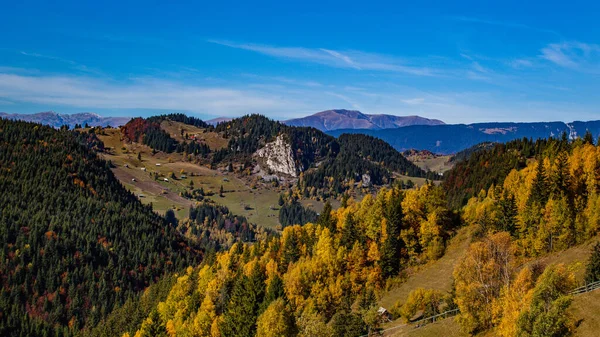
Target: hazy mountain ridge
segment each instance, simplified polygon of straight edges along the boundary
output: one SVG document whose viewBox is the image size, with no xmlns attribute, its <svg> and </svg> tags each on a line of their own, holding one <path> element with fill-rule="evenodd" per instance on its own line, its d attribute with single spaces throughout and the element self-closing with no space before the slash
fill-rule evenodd
<svg viewBox="0 0 600 337">
<path fill-rule="evenodd" d="M 120 126 L 126 124 L 132 117 L 104 117 L 97 114 L 88 112 L 71 114 L 62 114 L 52 111 L 31 114 L 5 113 L 0 111 L 0 118 L 15 120 L 19 120 L 39 123 L 57 128 L 67 124 L 71 129 L 77 124 L 83 125 L 87 124 L 91 126 L 100 126 L 104 127 L 109 126 Z"/>
<path fill-rule="evenodd" d="M 468 124 L 424 125 L 417 125 L 379 130 L 363 129 L 344 129 L 328 131 L 326 132 L 336 137 L 344 133 L 361 133 L 377 137 L 387 142 L 399 151 L 414 149 L 428 150 L 435 153 L 444 154 L 453 154 L 483 142 L 497 142 L 501 143 L 520 138 L 530 138 L 535 139 L 539 138 L 558 137 L 565 131 L 570 138 L 582 137 L 588 129 L 596 139 L 600 134 L 600 121 L 576 121 L 571 123 L 559 122 L 505 123 L 501 122 Z"/>
<path fill-rule="evenodd" d="M 220 123 L 227 122 L 231 121 L 233 118 L 229 117 L 216 117 L 216 118 L 205 120 L 205 122 L 211 125 L 215 126 Z"/>
<path fill-rule="evenodd" d="M 314 127 L 322 131 L 328 131 L 340 129 L 379 129 L 396 128 L 414 125 L 441 125 L 446 124 L 439 120 L 426 118 L 418 116 L 397 116 L 381 114 L 368 115 L 356 110 L 334 109 L 320 112 L 305 117 L 287 120 L 282 123 L 292 126 Z"/>
</svg>

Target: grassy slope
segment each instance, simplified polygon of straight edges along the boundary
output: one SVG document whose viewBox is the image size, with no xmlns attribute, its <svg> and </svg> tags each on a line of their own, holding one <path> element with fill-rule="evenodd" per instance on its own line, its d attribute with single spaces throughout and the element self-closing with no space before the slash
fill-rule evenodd
<svg viewBox="0 0 600 337">
<path fill-rule="evenodd" d="M 452 270 L 448 271 L 448 261 L 442 261 L 446 258 L 457 261 L 468 244 L 463 249 L 462 245 L 469 241 L 460 238 L 461 232 L 454 239 L 446 254 L 442 259 L 411 276 L 405 284 L 385 295 L 380 304 L 392 305 L 394 299 L 406 298 L 411 289 L 420 287 L 447 290 L 443 285 L 451 275 Z M 580 324 L 575 332 L 575 336 L 588 337 L 597 336 L 600 329 L 600 290 L 591 293 L 575 296 L 569 312 Z M 536 260 L 546 264 L 563 263 L 569 266 L 575 273 L 577 282 L 582 283 L 584 277 L 585 265 L 594 244 L 599 239 L 597 238 L 588 242 L 561 252 L 551 254 Z M 421 336 L 425 337 L 434 336 L 463 337 L 468 335 L 461 332 L 458 324 L 454 322 L 454 318 L 449 318 L 417 329 L 410 325 L 398 328 L 384 334 L 384 336 L 396 337 L 405 336 Z M 492 330 L 479 335 L 481 337 L 488 337 L 497 336 Z M 400 320 L 386 325 L 390 327 L 401 324 Z M 441 279 L 436 281 L 436 276 Z"/>
<path fill-rule="evenodd" d="M 600 335 L 600 289 L 589 293 L 580 295 L 575 297 L 569 311 L 570 314 L 577 319 L 579 324 L 575 331 L 574 336 L 588 337 Z"/>
<path fill-rule="evenodd" d="M 223 148 L 228 145 L 228 140 L 221 137 L 218 133 L 214 132 L 204 132 L 205 129 L 185 124 L 180 122 L 168 121 L 163 121 L 161 124 L 161 128 L 170 134 L 172 138 L 176 139 L 179 142 L 183 142 L 184 138 L 181 134 L 181 130 L 184 129 L 184 135 L 187 133 L 189 136 L 196 135 L 207 144 L 210 148 L 214 150 Z"/>
<path fill-rule="evenodd" d="M 106 159 L 112 161 L 115 166 L 113 170 L 116 176 L 127 189 L 138 195 L 144 195 L 139 199 L 146 204 L 152 203 L 155 210 L 160 213 L 164 213 L 168 209 L 175 210 L 177 217 L 181 219 L 188 216 L 189 208 L 194 202 L 181 197 L 179 193 L 187 188 L 192 180 L 196 189 L 201 187 L 206 191 L 210 190 L 217 193 L 209 198 L 220 204 L 227 206 L 234 214 L 245 216 L 250 222 L 274 229 L 279 223 L 278 219 L 279 213 L 277 204 L 280 191 L 259 186 L 256 190 L 249 187 L 249 183 L 229 173 L 225 173 L 203 166 L 183 161 L 182 155 L 175 153 L 168 154 L 159 152 L 152 156 L 152 150 L 147 146 L 139 144 L 127 144 L 122 142 L 119 129 L 105 129 L 105 135 L 98 135 L 106 147 L 110 147 L 110 153 L 101 154 Z M 208 146 L 226 146 L 227 143 L 214 137 L 215 133 L 202 133 L 202 129 L 177 122 L 165 121 L 160 125 L 176 139 L 181 140 L 181 127 L 189 134 L 194 134 L 211 139 Z M 312 200 L 302 200 L 303 205 L 319 212 L 323 209 L 323 202 Z M 220 197 L 218 194 L 221 184 L 225 190 L 224 197 Z M 157 181 L 153 179 L 152 173 L 158 173 L 160 177 Z M 136 157 L 139 151 L 142 155 L 141 163 Z M 180 179 L 182 169 L 187 178 Z M 172 171 L 178 179 L 169 178 Z M 333 201 L 334 206 L 339 206 L 339 202 Z M 165 183 L 164 178 L 170 180 Z M 246 209 L 246 204 L 251 209 Z M 146 167 L 146 171 L 141 170 Z"/>
<path fill-rule="evenodd" d="M 460 327 L 454 320 L 454 318 L 449 318 L 444 320 L 418 328 L 409 325 L 401 327 L 401 328 L 384 333 L 384 336 L 393 337 L 403 337 L 407 336 L 416 337 L 432 337 L 443 336 L 448 337 L 452 336 L 459 337 L 468 336 L 468 334 L 463 333 L 460 331 Z"/>
<path fill-rule="evenodd" d="M 443 291 L 450 291 L 452 284 L 452 274 L 454 267 L 463 256 L 470 242 L 470 228 L 466 227 L 459 230 L 457 234 L 451 241 L 444 256 L 435 262 L 408 271 L 409 275 L 408 279 L 397 287 L 386 293 L 380 300 L 380 305 L 388 309 L 392 307 L 398 301 L 405 301 L 411 291 L 417 288 L 435 289 Z M 398 322 L 393 323 L 398 325 Z"/>
<path fill-rule="evenodd" d="M 448 155 L 444 155 L 446 156 L 441 156 L 433 158 L 421 159 L 413 160 L 413 163 L 422 169 L 431 171 L 441 173 L 445 172 L 449 170 L 453 167 L 453 163 L 449 162 L 449 161 L 452 156 Z"/>
<path fill-rule="evenodd" d="M 426 184 L 427 180 L 426 178 L 416 177 L 412 177 L 404 175 L 394 174 L 396 180 L 403 180 L 404 182 L 411 181 L 417 186 L 420 187 Z M 438 180 L 432 182 L 436 185 L 438 185 L 442 182 Z"/>
<path fill-rule="evenodd" d="M 170 208 L 175 210 L 179 218 L 187 217 L 189 206 L 194 202 L 179 196 L 179 192 L 184 191 L 192 180 L 196 188 L 202 187 L 206 191 L 211 190 L 218 193 L 209 198 L 228 207 L 232 212 L 246 217 L 250 222 L 269 227 L 275 227 L 278 223 L 278 210 L 269 208 L 272 205 L 277 206 L 278 192 L 262 188 L 252 190 L 245 182 L 231 174 L 224 173 L 191 163 L 182 161 L 182 156 L 176 153 L 168 154 L 163 153 L 151 154 L 151 149 L 146 146 L 137 144 L 124 144 L 120 139 L 120 131 L 116 129 L 107 129 L 105 135 L 100 135 L 100 139 L 104 142 L 106 147 L 112 147 L 111 154 L 102 154 L 106 159 L 111 161 L 115 164 L 114 173 L 126 187 L 137 195 L 145 195 L 140 199 L 145 203 L 152 203 L 156 211 L 163 213 Z M 222 184 L 225 191 L 224 197 L 219 197 L 218 192 Z M 158 173 L 161 178 L 157 181 L 153 180 L 152 173 Z M 137 159 L 137 152 L 142 152 L 142 162 Z M 173 180 L 169 176 L 172 171 L 178 179 Z M 187 178 L 179 179 L 182 169 Z M 246 210 L 244 205 L 248 205 L 253 209 Z M 167 178 L 170 182 L 165 182 L 162 178 Z M 146 171 L 141 170 L 146 167 Z M 136 178 L 136 182 L 131 181 Z"/>
</svg>

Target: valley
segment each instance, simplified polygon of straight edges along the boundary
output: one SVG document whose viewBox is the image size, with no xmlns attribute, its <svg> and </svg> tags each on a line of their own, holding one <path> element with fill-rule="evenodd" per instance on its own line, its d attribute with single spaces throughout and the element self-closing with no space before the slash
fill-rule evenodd
<svg viewBox="0 0 600 337">
<path fill-rule="evenodd" d="M 499 2 L 339 1 L 233 1 L 29 1 L 4 1 L 0 15 L 0 127 L 0 337 L 600 337 L 600 95 L 596 94 L 600 78 L 600 2 L 504 1 Z"/>
<path fill-rule="evenodd" d="M 112 163 L 115 175 L 127 189 L 134 193 L 145 204 L 151 204 L 156 211 L 163 214 L 169 209 L 173 210 L 179 219 L 187 218 L 190 207 L 199 201 L 181 196 L 192 189 L 202 189 L 207 196 L 204 200 L 226 206 L 235 214 L 243 216 L 251 222 L 273 229 L 279 228 L 279 195 L 287 192 L 297 179 L 289 175 L 297 168 L 293 167 L 284 169 L 285 173 L 273 176 L 268 165 L 262 162 L 263 170 L 260 165 L 251 170 L 229 170 L 227 166 L 238 167 L 244 166 L 244 158 L 235 159 L 217 167 L 208 160 L 193 160 L 184 153 L 155 151 L 151 147 L 135 142 L 128 142 L 123 139 L 122 131 L 117 128 L 102 128 L 96 133 L 105 146 L 105 151 L 100 155 Z M 192 140 L 206 145 L 213 151 L 221 151 L 226 149 L 229 141 L 221 132 L 176 121 L 166 119 L 160 121 L 160 128 L 176 141 L 182 143 Z M 314 195 L 310 197 L 302 197 L 297 201 L 307 208 L 320 214 L 325 202 Z M 395 179 L 406 182 L 411 181 L 416 186 L 421 186 L 426 183 L 426 178 L 394 173 Z M 374 189 L 352 188 L 348 193 L 356 200 L 360 200 L 366 193 L 372 193 Z M 339 206 L 341 198 L 329 199 L 334 207 Z M 267 180 L 271 176 L 277 179 L 277 184 Z M 277 152 L 269 156 L 279 156 Z"/>
<path fill-rule="evenodd" d="M 11 227 L 4 246 L 10 266 L 44 259 L 46 249 L 54 249 L 54 241 L 78 239 L 80 247 L 97 247 L 74 253 L 107 256 L 99 269 L 113 276 L 86 276 L 87 284 L 114 295 L 106 302 L 93 291 L 78 292 L 69 279 L 61 282 L 68 292 L 44 287 L 35 280 L 25 293 L 29 303 L 38 303 L 26 321 L 1 323 L 0 329 L 54 331 L 61 325 L 51 325 L 42 313 L 49 309 L 61 323 L 74 321 L 71 336 L 126 336 L 206 334 L 217 328 L 218 336 L 259 335 L 272 324 L 278 324 L 282 335 L 297 335 L 315 329 L 318 336 L 361 336 L 370 330 L 383 331 L 383 336 L 435 336 L 442 331 L 449 336 L 510 336 L 503 329 L 539 329 L 535 317 L 516 321 L 514 317 L 536 310 L 541 287 L 557 287 L 547 304 L 570 319 L 557 320 L 552 316 L 543 316 L 549 323 L 582 336 L 590 336 L 598 320 L 582 311 L 595 293 L 570 297 L 568 291 L 600 277 L 600 262 L 596 271 L 593 261 L 600 260 L 597 216 L 600 157 L 590 135 L 574 140 L 554 138 L 481 144 L 450 156 L 415 150 L 400 152 L 378 138 L 352 133 L 333 138 L 315 129 L 287 126 L 255 114 L 213 126 L 182 113 L 133 119 L 121 128 L 101 127 L 57 130 L 35 124 L 2 120 L 7 141 L 34 149 L 31 160 L 49 160 L 44 169 L 57 177 L 38 184 L 45 191 L 66 189 L 79 198 L 79 208 L 92 201 L 97 207 L 78 214 L 59 207 L 59 216 L 76 218 L 74 230 L 67 235 L 68 222 L 30 223 L 24 227 Z M 143 250 L 148 244 L 109 229 L 103 237 L 101 227 L 118 219 L 113 213 L 99 225 L 95 219 L 108 216 L 99 206 L 112 195 L 121 195 L 123 206 L 108 206 L 112 212 L 131 207 L 139 209 L 126 220 L 147 217 L 145 232 L 162 248 Z M 138 244 L 132 259 L 140 263 L 139 272 L 153 269 L 151 278 L 139 273 L 135 284 L 128 284 L 113 266 L 116 262 L 133 276 L 133 263 L 114 251 Z M 460 308 L 458 316 L 417 327 L 413 322 L 450 309 Z M 88 308 L 74 313 L 63 307 L 73 301 L 89 301 L 104 306 L 104 314 Z M 29 228 L 35 228 L 44 248 L 32 257 L 19 255 L 40 241 L 29 241 Z M 75 262 L 54 268 L 64 273 L 95 269 L 94 263 Z M 29 180 L 19 180 L 7 161 L 0 166 L 11 180 L 29 188 Z M 48 157 L 47 140 L 54 138 L 64 145 L 51 147 L 59 156 Z M 123 310 L 128 310 L 136 319 L 123 323 Z M 167 264 L 158 263 L 156 254 L 170 256 Z M 16 156 L 15 147 L 2 147 L 9 157 Z M 165 246 L 156 235 L 167 235 L 171 248 Z M 31 207 L 38 209 L 45 201 L 34 199 Z M 7 273 L 10 283 L 23 275 Z M 128 225 L 120 230 L 128 233 L 137 230 Z M 106 181 L 99 186 L 93 172 Z M 0 300 L 0 312 L 10 305 Z M 20 198 L 13 189 L 7 197 Z M 91 211 L 91 221 L 80 218 Z M 30 304 L 13 310 L 31 310 Z M 149 262 L 144 252 L 154 252 Z M 386 317 L 377 312 L 384 307 Z M 135 307 L 139 300 L 147 305 Z"/>
</svg>

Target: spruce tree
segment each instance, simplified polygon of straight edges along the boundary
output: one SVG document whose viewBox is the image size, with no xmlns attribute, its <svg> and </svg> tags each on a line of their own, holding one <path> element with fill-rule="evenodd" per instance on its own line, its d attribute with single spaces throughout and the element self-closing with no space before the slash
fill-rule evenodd
<svg viewBox="0 0 600 337">
<path fill-rule="evenodd" d="M 329 201 L 328 200 L 325 204 L 323 209 L 317 221 L 317 224 L 325 228 L 329 229 L 331 233 L 335 233 L 335 224 L 331 216 L 332 207 Z"/>
<path fill-rule="evenodd" d="M 587 284 L 592 283 L 600 280 L 600 241 L 594 245 L 594 246 L 586 268 L 586 273 L 585 280 Z"/>
<path fill-rule="evenodd" d="M 353 214 L 348 214 L 345 220 L 344 226 L 342 230 L 341 237 L 341 244 L 345 246 L 350 250 L 351 250 L 358 236 L 358 233 L 356 233 L 356 226 Z"/>
<path fill-rule="evenodd" d="M 514 196 L 510 195 L 507 195 L 499 201 L 500 211 L 498 225 L 498 230 L 509 232 L 512 235 L 514 235 L 516 231 L 516 217 L 518 213 L 516 202 Z"/>
<path fill-rule="evenodd" d="M 594 141 L 592 133 L 588 130 L 587 130 L 583 138 L 584 145 L 585 144 L 587 144 L 594 145 Z"/>
<path fill-rule="evenodd" d="M 380 264 L 384 278 L 388 278 L 397 275 L 400 269 L 401 247 L 402 243 L 399 237 L 402 224 L 402 213 L 401 198 L 399 195 L 397 190 L 393 190 L 391 199 L 386 208 L 386 231 L 387 237 L 383 244 L 381 255 Z"/>
<path fill-rule="evenodd" d="M 546 173 L 544 169 L 543 161 L 544 160 L 540 158 L 537 165 L 536 176 L 533 182 L 530 194 L 528 201 L 528 205 L 536 204 L 539 206 L 545 205 L 548 200 L 549 195 L 548 190 L 548 186 Z"/>
</svg>

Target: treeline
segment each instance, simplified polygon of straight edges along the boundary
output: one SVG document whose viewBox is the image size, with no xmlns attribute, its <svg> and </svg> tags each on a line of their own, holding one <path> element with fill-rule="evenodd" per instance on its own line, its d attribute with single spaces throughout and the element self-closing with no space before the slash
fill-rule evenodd
<svg viewBox="0 0 600 337">
<path fill-rule="evenodd" d="M 196 245 L 191 245 L 148 206 L 143 205 L 119 183 L 104 160 L 99 159 L 89 146 L 94 143 L 94 136 L 24 122 L 0 120 L 0 216 L 0 336 L 66 336 L 75 334 L 85 326 L 94 326 L 111 311 L 167 273 L 199 261 L 202 254 Z"/>
<path fill-rule="evenodd" d="M 330 159 L 324 162 L 316 169 L 305 172 L 298 181 L 298 185 L 303 195 L 307 197 L 316 195 L 324 197 L 335 196 L 353 187 L 354 183 L 362 182 L 364 176 L 365 182 L 364 187 L 369 187 L 372 185 L 383 185 L 391 182 L 391 172 L 384 167 L 365 160 L 356 153 L 341 151 L 334 159 Z"/>
<path fill-rule="evenodd" d="M 146 119 L 151 123 L 156 123 L 160 124 L 163 121 L 167 120 L 181 123 L 193 126 L 200 128 L 207 128 L 212 129 L 212 125 L 209 124 L 198 118 L 188 116 L 184 114 L 180 113 L 174 113 L 170 114 L 165 114 L 153 116 Z"/>
<path fill-rule="evenodd" d="M 218 254 L 214 262 L 202 264 L 179 277 L 166 299 L 158 304 L 139 327 L 136 336 L 162 335 L 235 336 L 357 336 L 378 329 L 377 294 L 385 289 L 386 281 L 408 265 L 436 259 L 443 254 L 446 241 L 457 224 L 452 213 L 446 208 L 445 196 L 439 187 L 427 185 L 421 188 L 407 191 L 382 189 L 376 197 L 368 195 L 359 203 L 349 200 L 347 206 L 333 211 L 324 211 L 314 224 L 286 227 L 282 235 L 250 244 L 235 243 L 228 252 Z M 129 330 L 126 336 L 134 334 Z"/>
<path fill-rule="evenodd" d="M 455 163 L 464 161 L 468 160 L 473 153 L 489 150 L 493 149 L 497 143 L 493 142 L 485 142 L 478 144 L 468 148 L 460 151 L 455 154 L 450 158 L 450 162 L 454 162 Z"/>
</svg>

